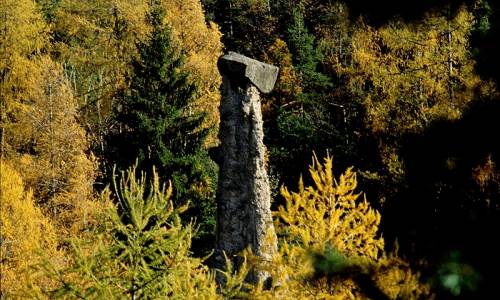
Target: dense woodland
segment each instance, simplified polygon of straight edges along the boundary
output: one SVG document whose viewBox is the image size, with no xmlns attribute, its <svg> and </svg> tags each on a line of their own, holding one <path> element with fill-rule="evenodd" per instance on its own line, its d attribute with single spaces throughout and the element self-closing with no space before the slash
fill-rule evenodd
<svg viewBox="0 0 500 300">
<path fill-rule="evenodd" d="M 427 1 L 214 0 L 0 0 L 0 268 L 0 298 L 187 299 L 491 299 L 499 298 L 500 247 L 496 240 L 500 226 L 500 152 L 498 138 L 500 99 L 497 86 L 500 81 L 500 5 L 491 0 Z M 278 250 L 271 261 L 262 261 L 248 250 L 241 254 L 241 264 L 235 267 L 228 258 L 226 269 L 212 269 L 211 256 L 215 244 L 217 169 L 212 150 L 217 147 L 221 77 L 217 68 L 217 59 L 226 51 L 235 51 L 281 68 L 274 91 L 262 97 L 267 161 Z M 254 267 L 269 271 L 273 282 L 254 284 L 245 279 Z"/>
</svg>

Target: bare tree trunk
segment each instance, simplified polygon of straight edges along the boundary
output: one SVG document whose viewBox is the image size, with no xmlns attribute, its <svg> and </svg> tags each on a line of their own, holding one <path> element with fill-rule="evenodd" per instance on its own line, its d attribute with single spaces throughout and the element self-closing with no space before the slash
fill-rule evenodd
<svg viewBox="0 0 500 300">
<path fill-rule="evenodd" d="M 451 14 L 451 9 L 450 5 L 448 5 L 447 10 L 447 31 L 448 53 L 448 91 L 450 100 L 452 104 L 453 107 L 454 103 L 454 94 L 452 78 L 453 72 L 453 68 L 452 47 L 452 41 Z"/>
<path fill-rule="evenodd" d="M 50 193 L 50 197 L 54 197 L 56 193 L 56 185 L 57 187 L 56 178 L 56 172 L 55 167 L 56 161 L 55 157 L 54 136 L 54 113 L 53 108 L 54 110 L 53 104 L 52 85 L 50 82 L 48 85 L 49 107 L 49 134 L 50 160 L 51 174 Z M 53 214 L 56 218 L 57 212 L 56 205 L 53 208 Z"/>
</svg>

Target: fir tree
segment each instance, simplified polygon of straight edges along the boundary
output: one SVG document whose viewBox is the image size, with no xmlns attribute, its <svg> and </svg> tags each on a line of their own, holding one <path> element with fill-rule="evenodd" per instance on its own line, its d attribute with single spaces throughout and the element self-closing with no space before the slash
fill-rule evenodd
<svg viewBox="0 0 500 300">
<path fill-rule="evenodd" d="M 315 47 L 314 41 L 315 39 L 314 35 L 309 33 L 304 21 L 304 17 L 300 9 L 294 9 L 292 16 L 291 25 L 288 29 L 288 43 L 294 58 L 294 63 L 301 74 L 306 88 L 324 88 L 330 86 L 330 83 L 327 76 L 317 71 L 318 65 L 323 59 L 323 55 L 319 49 Z"/>
<path fill-rule="evenodd" d="M 215 165 L 209 158 L 207 153 L 203 148 L 203 143 L 208 131 L 200 129 L 205 115 L 194 112 L 193 105 L 197 95 L 196 85 L 189 80 L 187 72 L 182 71 L 184 59 L 180 51 L 173 43 L 170 29 L 162 24 L 163 12 L 159 7 L 154 7 L 149 16 L 149 21 L 153 28 L 152 33 L 146 41 L 137 44 L 139 55 L 132 63 L 132 71 L 129 90 L 123 95 L 117 118 L 120 128 L 119 132 L 110 139 L 110 148 L 115 148 L 109 160 L 116 163 L 119 169 L 123 170 L 136 161 L 141 170 L 151 170 L 155 165 L 162 179 L 172 178 L 174 192 L 173 201 L 178 204 L 191 200 L 193 208 L 189 216 L 200 216 L 201 234 L 210 236 L 215 222 L 213 218 L 214 211 L 213 200 L 216 172 Z"/>
</svg>

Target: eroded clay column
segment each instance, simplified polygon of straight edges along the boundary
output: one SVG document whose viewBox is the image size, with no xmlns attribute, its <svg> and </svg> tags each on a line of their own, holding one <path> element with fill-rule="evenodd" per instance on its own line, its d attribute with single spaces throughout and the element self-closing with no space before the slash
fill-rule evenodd
<svg viewBox="0 0 500 300">
<path fill-rule="evenodd" d="M 278 68 L 249 58 L 234 52 L 230 52 L 219 59 L 219 69 L 223 76 L 222 93 L 222 99 L 220 109 L 220 129 L 219 136 L 221 143 L 219 151 L 220 158 L 219 163 L 220 170 L 217 197 L 217 243 L 215 256 L 217 264 L 222 268 L 224 260 L 222 255 L 224 251 L 228 257 L 238 254 L 248 246 L 252 248 L 253 252 L 265 260 L 270 259 L 276 248 L 276 240 L 270 207 L 270 192 L 269 183 L 264 161 L 265 149 L 263 142 L 263 123 L 261 109 L 260 93 L 268 93 L 273 89 L 278 73 Z M 265 274 L 256 270 L 253 274 L 252 280 L 265 280 Z"/>
</svg>

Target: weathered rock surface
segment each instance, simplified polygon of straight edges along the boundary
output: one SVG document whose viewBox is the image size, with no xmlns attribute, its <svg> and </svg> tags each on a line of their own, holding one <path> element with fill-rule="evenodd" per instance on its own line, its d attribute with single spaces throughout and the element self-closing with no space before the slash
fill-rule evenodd
<svg viewBox="0 0 500 300">
<path fill-rule="evenodd" d="M 278 68 L 249 58 L 236 53 L 231 52 L 219 59 L 219 68 L 223 76 L 222 93 L 222 100 L 220 108 L 221 119 L 219 137 L 221 141 L 220 152 L 220 171 L 217 198 L 217 244 L 215 258 L 218 265 L 222 268 L 224 260 L 223 251 L 229 258 L 237 254 L 248 246 L 252 247 L 252 252 L 265 260 L 270 259 L 276 247 L 276 241 L 270 208 L 270 188 L 264 160 L 265 148 L 263 141 L 263 123 L 261 109 L 260 92 L 270 92 L 274 86 L 277 76 Z M 264 273 L 256 271 L 254 280 L 266 279 Z"/>
<path fill-rule="evenodd" d="M 244 56 L 240 54 L 231 51 L 219 59 L 218 66 L 222 74 L 230 78 L 234 86 L 235 85 L 241 85 L 244 87 L 245 82 L 250 82 L 259 89 L 260 92 L 265 93 L 271 92 L 277 79 L 279 68 Z"/>
</svg>

